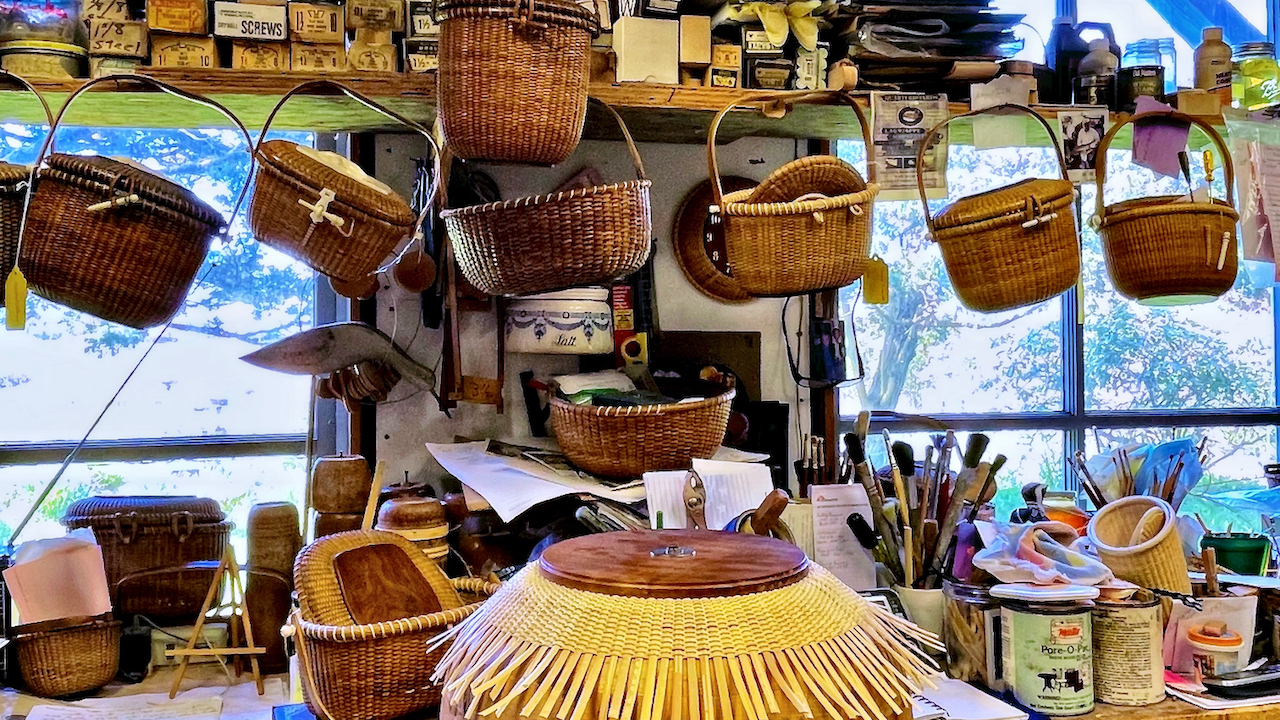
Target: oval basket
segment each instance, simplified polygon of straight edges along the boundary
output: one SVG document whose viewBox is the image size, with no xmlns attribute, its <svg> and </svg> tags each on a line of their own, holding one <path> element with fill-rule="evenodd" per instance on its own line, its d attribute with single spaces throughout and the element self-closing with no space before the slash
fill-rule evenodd
<svg viewBox="0 0 1280 720">
<path fill-rule="evenodd" d="M 1048 123 L 1036 112 L 1021 105 L 1005 104 L 948 118 L 931 129 L 918 151 L 916 170 L 917 184 L 930 237 L 938 244 L 956 295 L 967 308 L 986 313 L 1009 310 L 1045 301 L 1076 285 L 1080 274 L 1080 246 L 1074 207 L 1075 194 L 1061 149 Z M 923 175 L 926 152 L 952 120 L 986 114 L 1013 112 L 1028 114 L 1041 123 L 1052 142 L 1062 179 L 1034 179 L 954 201 L 934 217 L 929 210 Z"/>
<path fill-rule="evenodd" d="M 599 30 L 594 13 L 568 0 L 452 0 L 442 3 L 438 98 L 441 131 L 450 150 L 459 158 L 550 165 L 563 161 L 576 149 L 584 128 L 590 70 L 590 40 Z"/>
<path fill-rule="evenodd" d="M 1193 304 L 1211 301 L 1228 291 L 1235 284 L 1238 268 L 1236 227 L 1239 217 L 1234 200 L 1234 171 L 1231 157 L 1221 137 L 1211 125 L 1195 117 L 1171 111 L 1157 111 L 1137 115 L 1115 124 L 1103 139 L 1098 151 L 1096 172 L 1097 192 L 1097 222 L 1107 269 L 1116 290 L 1123 296 L 1143 304 L 1163 306 Z M 1169 118 L 1196 125 L 1214 142 L 1222 159 L 1227 199 L 1207 202 L 1178 202 L 1178 196 L 1152 197 L 1105 205 L 1103 192 L 1106 173 L 1106 151 L 1121 127 L 1144 118 Z"/>
<path fill-rule="evenodd" d="M 636 478 L 650 471 L 689 468 L 692 458 L 711 458 L 723 440 L 735 391 L 731 385 L 720 395 L 693 402 L 627 407 L 606 407 L 573 404 L 553 397 L 550 403 L 550 417 L 556 438 L 562 451 L 573 464 L 591 473 L 606 477 Z"/>
<path fill-rule="evenodd" d="M 650 186 L 638 150 L 621 117 L 609 106 L 601 103 L 619 124 L 637 172 L 637 180 L 441 211 L 457 261 L 467 280 L 489 295 L 526 295 L 582 286 L 606 284 L 639 269 L 649 257 L 651 242 Z"/>
<path fill-rule="evenodd" d="M 750 201 L 757 188 L 724 194 L 717 159 L 716 136 L 725 114 L 745 103 L 769 102 L 782 104 L 843 102 L 851 107 L 859 119 L 867 149 L 869 168 L 874 168 L 874 148 L 870 135 L 870 124 L 852 96 L 842 92 L 799 92 L 783 93 L 750 93 L 735 100 L 718 112 L 709 129 L 707 151 L 715 205 L 724 217 L 725 243 L 732 277 L 743 290 L 753 296 L 787 296 L 846 286 L 861 277 L 868 261 L 872 228 L 872 203 L 879 191 L 877 183 L 864 184 L 859 191 L 810 200 L 779 202 Z M 778 170 L 771 179 L 795 171 L 807 172 L 809 165 L 829 162 L 829 158 L 800 158 Z"/>
<path fill-rule="evenodd" d="M 22 677 L 29 690 L 37 696 L 53 698 L 79 694 L 99 689 L 115 678 L 118 668 L 121 623 L 107 614 L 90 618 L 79 618 L 75 624 L 68 624 L 69 620 L 59 620 L 14 627 L 12 631 Z"/>
</svg>

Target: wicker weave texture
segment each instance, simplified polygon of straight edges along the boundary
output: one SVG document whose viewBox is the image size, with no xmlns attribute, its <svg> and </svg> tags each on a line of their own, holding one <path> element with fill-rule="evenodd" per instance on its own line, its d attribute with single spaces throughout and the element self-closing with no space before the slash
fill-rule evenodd
<svg viewBox="0 0 1280 720">
<path fill-rule="evenodd" d="M 79 626 L 34 633 L 23 633 L 20 626 L 13 629 L 21 675 L 28 688 L 33 694 L 43 697 L 60 697 L 82 693 L 101 688 L 114 679 L 118 669 L 121 622 L 99 618 Z"/>
<path fill-rule="evenodd" d="M 1097 512 L 1088 527 L 1088 535 L 1097 548 L 1099 556 L 1118 578 L 1149 588 L 1159 588 L 1190 595 L 1192 588 L 1179 534 L 1173 519 L 1176 515 L 1169 504 L 1157 498 L 1137 496 L 1111 502 Z M 1129 544 L 1131 535 L 1144 514 L 1152 508 L 1161 508 L 1165 514 L 1166 522 L 1162 529 L 1154 538 L 1135 546 Z"/>
<path fill-rule="evenodd" d="M 90 206 L 114 199 L 123 192 L 138 192 L 148 178 L 171 185 L 139 170 L 107 159 L 52 155 L 48 167 L 39 171 L 19 263 L 32 290 L 42 297 L 102 319 L 141 329 L 162 324 L 178 313 L 218 229 L 217 212 L 195 199 L 170 194 L 165 186 L 136 203 L 98 211 L 87 210 Z M 114 181 L 102 177 L 102 163 L 118 165 Z M 155 201 L 156 195 L 168 196 L 163 204 Z"/>
<path fill-rule="evenodd" d="M 549 166 L 562 162 L 578 147 L 585 121 L 590 61 L 590 43 L 595 21 L 579 6 L 554 0 L 499 1 L 470 0 L 442 5 L 438 99 L 441 129 L 449 149 L 463 159 L 505 161 Z M 532 23 L 524 16 L 533 10 Z"/>
<path fill-rule="evenodd" d="M 1118 203 L 1108 208 L 1099 231 L 1101 236 L 1107 270 L 1118 292 L 1127 298 L 1138 301 L 1175 296 L 1186 296 L 1192 299 L 1221 296 L 1235 284 L 1238 268 L 1238 252 L 1236 234 L 1238 215 L 1234 209 L 1223 203 L 1181 203 L 1171 196 Z M 1226 237 L 1226 257 L 1221 271 L 1217 266 L 1222 250 Z"/>
<path fill-rule="evenodd" d="M 29 173 L 26 167 L 0 162 L 0 274 L 7 276 L 16 264 L 21 218 Z M 0 278 L 0 304 L 4 301 L 5 293 L 3 280 Z"/>
<path fill-rule="evenodd" d="M 101 548 L 109 586 L 112 591 L 113 606 L 133 612 L 146 614 L 158 620 L 193 622 L 200 609 L 213 573 L 195 571 L 176 574 L 151 574 L 120 584 L 127 577 L 150 570 L 178 568 L 190 562 L 216 561 L 222 556 L 233 526 L 230 522 L 196 524 L 190 535 L 183 538 L 168 526 L 144 526 L 124 535 L 110 528 L 95 527 L 93 532 Z"/>
</svg>

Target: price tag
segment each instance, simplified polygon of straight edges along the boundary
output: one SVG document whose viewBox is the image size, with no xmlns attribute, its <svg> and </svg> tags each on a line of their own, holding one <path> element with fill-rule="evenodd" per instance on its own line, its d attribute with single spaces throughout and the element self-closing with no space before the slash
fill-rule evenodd
<svg viewBox="0 0 1280 720">
<path fill-rule="evenodd" d="M 878 256 L 874 256 L 868 260 L 863 277 L 863 295 L 865 302 L 869 305 L 885 305 L 889 303 L 890 289 L 889 269 L 887 263 Z"/>
<path fill-rule="evenodd" d="M 148 33 L 146 23 L 139 21 L 127 21 L 95 19 L 90 20 L 90 36 L 89 55 L 135 58 L 146 58 L 148 49 Z"/>
<path fill-rule="evenodd" d="M 7 277 L 5 284 L 5 296 L 6 326 L 7 330 L 25 330 L 26 310 L 26 304 L 28 288 L 25 278 L 18 268 L 14 267 Z"/>
</svg>

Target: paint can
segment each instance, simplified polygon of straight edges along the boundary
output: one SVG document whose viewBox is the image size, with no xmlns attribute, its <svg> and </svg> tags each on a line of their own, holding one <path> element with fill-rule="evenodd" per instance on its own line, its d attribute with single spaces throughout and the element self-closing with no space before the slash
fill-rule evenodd
<svg viewBox="0 0 1280 720">
<path fill-rule="evenodd" d="M 1157 65 L 1150 66 L 1137 66 L 1121 68 L 1117 75 L 1117 99 L 1119 107 L 1122 111 L 1131 113 L 1135 111 L 1138 98 L 1142 96 L 1149 96 L 1158 101 L 1164 102 L 1164 67 Z"/>
<path fill-rule="evenodd" d="M 1003 601 L 1001 610 L 1002 655 L 1004 681 L 1019 703 L 1035 711 L 1051 716 L 1074 716 L 1092 712 L 1094 704 L 1091 611 L 1088 602 L 1037 602 Z"/>
<path fill-rule="evenodd" d="M 1159 599 L 1148 590 L 1140 590 L 1127 600 L 1096 600 L 1092 612 L 1093 663 L 1096 700 L 1115 705 L 1144 706 L 1163 701 L 1165 694 L 1161 607 Z"/>
</svg>

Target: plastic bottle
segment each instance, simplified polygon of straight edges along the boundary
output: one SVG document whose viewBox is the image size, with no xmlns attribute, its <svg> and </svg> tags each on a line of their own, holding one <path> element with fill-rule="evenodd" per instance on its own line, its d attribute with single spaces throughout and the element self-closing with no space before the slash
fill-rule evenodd
<svg viewBox="0 0 1280 720">
<path fill-rule="evenodd" d="M 1119 65 L 1119 58 L 1111 52 L 1111 43 L 1106 39 L 1094 39 L 1088 43 L 1088 52 L 1080 61 L 1078 67 L 1078 74 L 1082 76 L 1095 75 L 1115 75 Z M 1228 78 L 1229 80 L 1229 58 L 1230 50 L 1228 47 Z"/>
<path fill-rule="evenodd" d="M 1206 91 L 1219 97 L 1224 107 L 1231 104 L 1231 67 L 1232 50 L 1223 40 L 1223 30 L 1219 27 L 1209 27 L 1202 30 L 1202 44 L 1196 49 L 1194 57 L 1195 77 L 1195 87 Z"/>
</svg>

